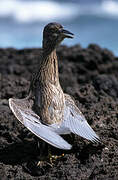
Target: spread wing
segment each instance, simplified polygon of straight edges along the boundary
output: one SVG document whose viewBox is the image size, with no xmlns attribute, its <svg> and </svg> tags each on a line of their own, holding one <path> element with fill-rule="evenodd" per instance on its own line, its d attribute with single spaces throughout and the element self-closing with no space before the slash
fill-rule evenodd
<svg viewBox="0 0 118 180">
<path fill-rule="evenodd" d="M 64 126 L 70 129 L 71 132 L 87 139 L 93 142 L 98 141 L 99 141 L 99 138 L 94 131 L 87 122 L 85 118 L 78 108 L 75 104 L 74 102 L 70 96 L 65 94 L 65 98 L 66 102 L 65 100 L 66 103 L 64 117 L 63 126 Z"/>
<path fill-rule="evenodd" d="M 37 136 L 53 146 L 54 146 L 61 149 L 71 149 L 71 145 L 65 141 L 62 137 L 55 132 L 54 132 L 53 128 L 50 127 L 42 124 L 40 121 L 40 117 L 33 111 L 31 110 L 33 109 L 23 107 L 27 102 L 25 100 L 9 99 L 9 104 L 10 108 L 18 120 L 27 128 L 33 133 Z M 21 101 L 20 102 L 20 103 L 17 102 Z M 24 104 L 23 102 L 24 100 Z"/>
</svg>

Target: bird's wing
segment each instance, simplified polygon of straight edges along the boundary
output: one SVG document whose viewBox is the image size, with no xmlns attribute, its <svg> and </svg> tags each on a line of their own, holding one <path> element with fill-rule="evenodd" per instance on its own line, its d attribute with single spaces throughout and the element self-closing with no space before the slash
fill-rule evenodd
<svg viewBox="0 0 118 180">
<path fill-rule="evenodd" d="M 30 109 L 26 108 L 26 109 L 21 106 L 21 104 L 19 107 L 17 103 L 15 103 L 15 99 L 9 99 L 9 104 L 10 108 L 18 120 L 33 133 L 37 136 L 45 141 L 50 144 L 60 149 L 67 149 L 67 150 L 71 149 L 71 145 L 64 140 L 61 136 L 54 132 L 52 128 L 42 124 L 40 121 L 40 117 L 33 111 L 29 108 Z"/>
<path fill-rule="evenodd" d="M 64 126 L 70 129 L 71 132 L 87 139 L 93 142 L 98 141 L 99 141 L 99 138 L 94 131 L 87 122 L 85 118 L 81 112 L 75 104 L 75 103 L 69 95 L 65 94 L 65 106 L 64 117 L 63 126 Z"/>
</svg>

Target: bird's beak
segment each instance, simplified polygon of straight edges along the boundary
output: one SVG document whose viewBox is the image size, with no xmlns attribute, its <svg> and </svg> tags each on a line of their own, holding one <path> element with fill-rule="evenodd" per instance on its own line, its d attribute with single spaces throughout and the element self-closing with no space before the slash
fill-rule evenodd
<svg viewBox="0 0 118 180">
<path fill-rule="evenodd" d="M 69 30 L 61 29 L 60 33 L 61 31 L 61 33 L 64 37 L 65 38 L 73 38 L 74 36 L 74 34 L 68 31 Z"/>
</svg>

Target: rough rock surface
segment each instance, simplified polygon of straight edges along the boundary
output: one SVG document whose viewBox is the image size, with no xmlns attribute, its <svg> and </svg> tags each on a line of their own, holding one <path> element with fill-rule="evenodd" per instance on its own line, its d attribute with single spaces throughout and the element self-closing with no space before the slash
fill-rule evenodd
<svg viewBox="0 0 118 180">
<path fill-rule="evenodd" d="M 34 71 L 37 66 L 39 60 L 38 57 L 40 53 L 40 49 L 30 49 L 16 50 L 11 48 L 9 49 L 0 49 L 0 179 L 3 180 L 11 179 L 20 180 L 50 180 L 85 180 L 89 179 L 96 180 L 116 180 L 118 177 L 118 58 L 113 55 L 109 50 L 100 48 L 99 46 L 93 44 L 88 46 L 88 48 L 84 49 L 79 45 L 74 46 L 69 48 L 65 46 L 60 46 L 57 51 L 59 59 L 59 68 L 61 84 L 65 92 L 71 94 L 77 101 L 78 105 L 89 123 L 100 137 L 101 139 L 101 144 L 93 144 L 77 136 L 70 136 L 66 137 L 69 142 L 74 145 L 72 151 L 61 151 L 55 148 L 51 147 L 53 153 L 58 154 L 65 153 L 65 156 L 55 162 L 53 167 L 46 165 L 39 168 L 36 168 L 35 164 L 37 161 L 39 153 L 36 137 L 18 122 L 12 113 L 8 106 L 8 99 L 12 97 L 17 97 L 21 98 L 26 97 L 32 72 Z"/>
</svg>

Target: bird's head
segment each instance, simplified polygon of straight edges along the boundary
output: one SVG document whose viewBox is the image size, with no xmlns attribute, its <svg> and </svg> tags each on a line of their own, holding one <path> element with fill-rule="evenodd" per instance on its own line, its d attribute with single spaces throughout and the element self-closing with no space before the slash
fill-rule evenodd
<svg viewBox="0 0 118 180">
<path fill-rule="evenodd" d="M 54 23 L 56 22 L 52 23 L 49 23 L 49 24 L 45 26 L 43 33 L 43 48 L 50 48 L 54 49 L 55 48 L 66 38 L 73 38 L 73 36 L 74 34 L 70 32 L 69 31 L 64 29 L 63 26 L 58 23 Z"/>
</svg>

